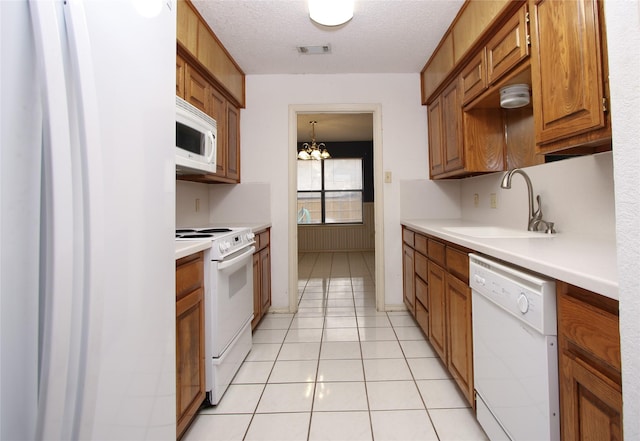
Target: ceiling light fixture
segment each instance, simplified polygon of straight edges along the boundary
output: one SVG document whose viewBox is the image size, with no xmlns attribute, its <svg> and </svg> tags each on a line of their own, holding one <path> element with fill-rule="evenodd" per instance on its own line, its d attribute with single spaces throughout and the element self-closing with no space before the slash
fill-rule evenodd
<svg viewBox="0 0 640 441">
<path fill-rule="evenodd" d="M 341 25 L 349 21 L 353 17 L 354 7 L 354 0 L 308 0 L 309 14 L 311 19 L 319 24 L 326 26 L 336 26 Z"/>
<path fill-rule="evenodd" d="M 302 146 L 302 149 L 298 153 L 297 158 L 300 160 L 311 160 L 309 159 L 318 160 L 327 159 L 332 158 L 326 148 L 325 144 L 323 143 L 316 144 L 315 133 L 315 126 L 317 123 L 317 121 L 311 121 L 309 122 L 312 126 L 312 140 L 311 144 L 305 142 Z"/>
</svg>

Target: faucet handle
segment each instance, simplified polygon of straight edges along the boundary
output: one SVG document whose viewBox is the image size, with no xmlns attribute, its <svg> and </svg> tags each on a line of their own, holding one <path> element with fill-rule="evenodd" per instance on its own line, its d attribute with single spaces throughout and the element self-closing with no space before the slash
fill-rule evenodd
<svg viewBox="0 0 640 441">
<path fill-rule="evenodd" d="M 556 232 L 554 228 L 554 222 L 547 222 L 545 221 L 546 228 L 544 232 L 547 234 L 556 234 Z"/>
</svg>

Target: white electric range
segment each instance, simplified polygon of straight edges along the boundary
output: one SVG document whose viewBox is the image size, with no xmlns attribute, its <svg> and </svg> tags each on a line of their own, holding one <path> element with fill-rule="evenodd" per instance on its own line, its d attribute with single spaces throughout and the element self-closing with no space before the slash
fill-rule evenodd
<svg viewBox="0 0 640 441">
<path fill-rule="evenodd" d="M 254 235 L 250 228 L 185 228 L 176 230 L 176 240 L 183 241 L 200 240 L 212 240 L 212 245 L 207 254 L 209 263 L 205 266 L 205 342 L 207 399 L 211 405 L 217 405 L 252 346 L 251 323 L 253 316 L 253 271 Z"/>
</svg>

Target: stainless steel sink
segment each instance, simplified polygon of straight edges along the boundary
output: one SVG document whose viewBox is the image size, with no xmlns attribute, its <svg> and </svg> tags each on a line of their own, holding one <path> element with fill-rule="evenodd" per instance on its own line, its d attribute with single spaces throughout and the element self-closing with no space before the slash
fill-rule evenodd
<svg viewBox="0 0 640 441">
<path fill-rule="evenodd" d="M 442 227 L 443 230 L 456 234 L 479 238 L 548 238 L 553 237 L 553 235 L 540 232 L 514 229 L 496 226 L 462 226 L 460 227 Z"/>
</svg>

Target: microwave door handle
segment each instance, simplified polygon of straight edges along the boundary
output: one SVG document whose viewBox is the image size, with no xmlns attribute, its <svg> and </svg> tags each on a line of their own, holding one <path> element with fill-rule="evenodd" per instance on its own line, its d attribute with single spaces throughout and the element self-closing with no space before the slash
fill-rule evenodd
<svg viewBox="0 0 640 441">
<path fill-rule="evenodd" d="M 216 141 L 212 131 L 206 131 L 206 136 L 209 141 L 210 148 L 207 156 L 206 157 L 207 163 L 212 163 L 213 159 L 216 154 L 217 147 L 216 149 Z"/>
</svg>

